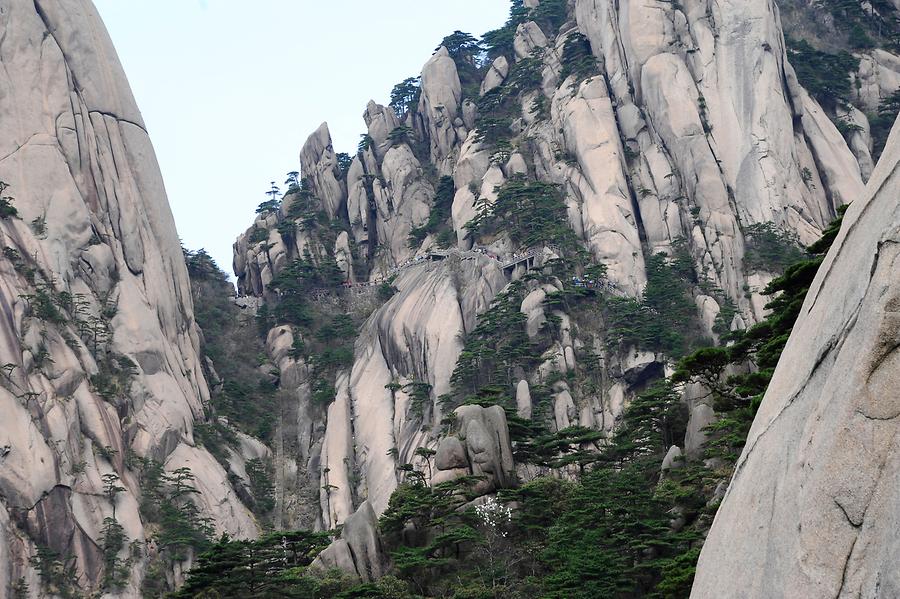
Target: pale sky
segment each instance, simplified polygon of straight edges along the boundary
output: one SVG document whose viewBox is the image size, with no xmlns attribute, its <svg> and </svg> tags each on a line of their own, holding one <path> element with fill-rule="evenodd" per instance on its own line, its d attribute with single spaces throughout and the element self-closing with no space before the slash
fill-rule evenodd
<svg viewBox="0 0 900 599">
<path fill-rule="evenodd" d="M 387 105 L 391 87 L 407 77 L 416 75 L 444 36 L 458 29 L 478 36 L 503 24 L 508 16 L 508 0 L 94 0 L 109 30 L 130 81 L 157 152 L 181 239 L 188 249 L 205 248 L 230 275 L 233 239 L 252 224 L 255 210 L 273 179 L 284 189 L 285 173 L 299 169 L 298 153 L 305 140 L 324 120 L 330 124 L 336 151 L 353 153 L 365 126 L 361 116 L 369 99 Z"/>
</svg>

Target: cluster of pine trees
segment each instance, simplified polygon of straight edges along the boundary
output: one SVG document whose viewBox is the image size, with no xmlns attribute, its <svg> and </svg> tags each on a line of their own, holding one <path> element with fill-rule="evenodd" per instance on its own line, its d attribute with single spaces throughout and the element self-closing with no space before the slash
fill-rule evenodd
<svg viewBox="0 0 900 599">
<path fill-rule="evenodd" d="M 528 358 L 527 351 L 510 354 L 508 363 L 479 361 L 477 345 L 468 350 L 478 370 L 457 374 L 458 394 L 467 402 L 506 407 L 519 463 L 565 470 L 567 477 L 542 476 L 493 498 L 474 502 L 472 477 L 430 486 L 427 472 L 407 467 L 407 481 L 397 490 L 379 524 L 393 563 L 393 573 L 379 582 L 363 584 L 344 573 L 311 571 L 307 566 L 335 533 L 278 532 L 257 541 L 218 540 L 202 554 L 184 589 L 175 597 L 289 597 L 301 599 L 344 597 L 491 599 L 506 598 L 586 599 L 599 596 L 678 598 L 688 596 L 702 541 L 716 511 L 722 482 L 727 481 L 812 281 L 840 226 L 839 219 L 769 286 L 771 316 L 748 330 L 730 334 L 723 345 L 701 348 L 681 359 L 673 377 L 654 380 L 627 409 L 613 438 L 576 427 L 552 434 L 537 422 L 517 418 L 510 401 L 504 366 Z M 701 383 L 721 417 L 708 431 L 710 438 L 702 459 L 677 462 L 663 474 L 659 466 L 670 447 L 684 440 L 688 416 L 678 388 L 685 383 Z M 482 321 L 482 344 L 524 327 L 520 314 L 506 310 L 503 295 Z M 580 289 L 576 295 L 550 300 L 574 302 L 574 309 L 602 313 L 609 298 Z"/>
</svg>

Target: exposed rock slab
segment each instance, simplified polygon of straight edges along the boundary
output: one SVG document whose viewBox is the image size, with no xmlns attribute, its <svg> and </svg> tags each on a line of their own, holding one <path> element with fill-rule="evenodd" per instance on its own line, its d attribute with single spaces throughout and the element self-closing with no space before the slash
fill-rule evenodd
<svg viewBox="0 0 900 599">
<path fill-rule="evenodd" d="M 163 462 L 192 463 L 197 486 L 211 493 L 201 504 L 202 515 L 213 517 L 218 530 L 246 538 L 258 534 L 256 522 L 230 489 L 225 470 L 205 450 L 194 446 L 193 422 L 203 415 L 209 393 L 204 378 L 187 270 L 154 151 L 121 66 L 97 11 L 88 0 L 9 0 L 0 9 L 0 89 L 0 179 L 6 182 L 20 217 L 0 220 L 0 361 L 13 369 L 0 383 L 4 422 L 0 436 L 0 574 L 0 595 L 5 596 L 11 582 L 23 576 L 37 593 L 41 585 L 29 560 L 37 540 L 77 560 L 79 582 L 86 594 L 97 588 L 103 572 L 99 552 L 102 520 L 113 513 L 103 494 L 102 474 L 115 474 L 123 482 L 116 513 L 130 541 L 143 541 L 145 534 L 137 508 L 141 491 L 134 471 L 124 461 L 129 453 Z M 96 376 L 109 374 L 108 359 L 135 364 L 123 394 L 101 393 Z M 77 298 L 79 309 L 60 307 L 60 317 L 48 318 L 28 302 L 39 289 L 62 305 L 61 297 Z M 139 587 L 147 555 L 138 553 L 127 588 Z M 84 333 L 93 326 L 95 339 Z M 28 515 L 8 519 L 6 513 Z"/>
<path fill-rule="evenodd" d="M 816 277 L 753 426 L 730 486 L 701 555 L 692 598 L 787 596 L 801 598 L 836 597 L 893 597 L 900 594 L 900 580 L 896 566 L 900 545 L 896 532 L 900 514 L 898 428 L 900 413 L 897 392 L 900 361 L 896 340 L 900 334 L 900 229 L 900 134 L 896 126 L 883 158 L 870 180 L 866 197 L 854 203 L 846 215 L 843 228 Z"/>
</svg>

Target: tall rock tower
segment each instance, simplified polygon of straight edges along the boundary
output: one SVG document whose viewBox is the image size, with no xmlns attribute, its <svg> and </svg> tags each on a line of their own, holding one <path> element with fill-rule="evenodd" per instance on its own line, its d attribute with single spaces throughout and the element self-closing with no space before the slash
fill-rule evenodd
<svg viewBox="0 0 900 599">
<path fill-rule="evenodd" d="M 90 0 L 4 0 L 0 5 L 0 169 L 4 198 L 0 211 L 0 414 L 0 597 L 14 588 L 76 585 L 82 592 L 97 588 L 113 568 L 126 570 L 111 588 L 133 597 L 156 550 L 148 544 L 139 505 L 147 504 L 150 486 L 164 497 L 167 477 L 178 470 L 197 491 L 198 521 L 207 516 L 218 531 L 240 536 L 256 535 L 257 524 L 229 486 L 224 469 L 193 438 L 193 420 L 203 415 L 209 392 L 203 374 L 187 272 L 153 147 L 107 32 Z M 111 530 L 125 535 L 111 551 Z M 57 581 L 47 580 L 47 572 L 62 572 Z"/>
</svg>

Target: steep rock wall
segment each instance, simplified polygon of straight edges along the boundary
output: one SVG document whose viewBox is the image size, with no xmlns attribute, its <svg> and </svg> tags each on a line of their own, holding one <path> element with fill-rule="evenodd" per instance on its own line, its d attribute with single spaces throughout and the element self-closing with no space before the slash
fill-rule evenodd
<svg viewBox="0 0 900 599">
<path fill-rule="evenodd" d="M 750 226 L 770 224 L 805 243 L 815 240 L 840 206 L 861 196 L 869 141 L 861 132 L 849 146 L 825 111 L 800 86 L 789 62 L 776 4 L 701 0 L 683 2 L 576 0 L 557 32 L 527 20 L 518 25 L 509 54 L 496 58 L 477 83 L 469 81 L 471 69 L 441 47 L 423 67 L 419 100 L 401 112 L 370 102 L 363 116 L 369 136 L 341 181 L 326 125 L 309 138 L 301 153 L 303 190 L 288 195 L 278 213 L 263 214 L 235 246 L 235 267 L 242 293 L 277 301 L 267 284 L 292 260 L 309 251 L 320 266 L 334 258 L 349 283 L 391 281 L 401 291 L 366 319 L 356 344 L 353 363 L 334 379 L 335 401 L 320 412 L 308 409 L 309 388 L 282 374 L 300 400 L 296 419 L 303 450 L 283 457 L 305 474 L 307 491 L 319 497 L 315 526 L 332 527 L 345 520 L 366 499 L 379 514 L 403 476 L 397 466 L 423 463 L 414 455 L 417 448 L 438 449 L 445 434 L 438 397 L 452 390 L 449 380 L 466 337 L 507 283 L 527 277 L 567 252 L 517 246 L 504 229 L 479 243 L 467 227 L 481 211 L 497 202 L 499 187 L 521 179 L 557 184 L 562 191 L 568 225 L 620 297 L 640 298 L 648 282 L 647 263 L 657 254 L 686 248 L 698 279 L 707 283 L 693 291 L 698 316 L 709 337 L 727 302 L 737 308 L 724 327 L 743 328 L 761 319 L 766 301 L 760 292 L 776 273 L 746 262 Z M 520 302 L 530 340 L 545 347 L 533 372 L 515 371 L 509 393 L 521 415 L 546 418 L 552 431 L 579 425 L 611 434 L 624 407 L 646 379 L 662 373 L 670 357 L 633 347 L 612 348 L 604 339 L 605 322 L 579 322 L 563 309 L 547 307 L 548 297 L 564 292 L 567 283 L 543 274 L 544 282 L 529 279 Z M 448 219 L 464 268 L 427 262 L 448 252 L 437 248 L 436 228 L 412 242 L 410 232 L 427 224 L 436 208 L 439 176 L 452 176 L 454 193 Z M 493 114 L 479 110 L 479 97 L 464 97 L 474 89 L 477 96 L 514 96 L 518 105 L 501 149 L 484 140 L 477 127 Z M 291 222 L 293 205 L 303 195 L 343 230 L 335 242 Z M 703 427 L 717 418 L 711 407 L 686 397 L 691 413 L 690 453 L 700 452 Z M 420 383 L 430 386 L 427 402 L 413 406 L 407 387 Z M 585 45 L 596 62 L 573 66 L 572 49 Z M 589 391 L 560 379 L 595 376 Z M 519 258 L 527 250 L 540 250 L 532 263 Z M 299 500 L 282 484 L 285 505 Z M 515 87 L 531 77 L 538 82 L 530 89 Z M 549 390 L 539 390 L 547 380 L 556 381 Z M 487 269 L 476 275 L 467 264 Z"/>
<path fill-rule="evenodd" d="M 82 0 L 40 1 L 10 0 L 0 10 L 0 64 L 0 177 L 19 216 L 0 219 L 0 306 L 0 364 L 4 365 L 0 396 L 5 421 L 0 436 L 0 596 L 21 578 L 36 590 L 42 588 L 30 560 L 39 546 L 73 559 L 83 587 L 95 589 L 102 575 L 100 541 L 104 519 L 115 514 L 128 538 L 141 548 L 122 594 L 134 596 L 145 571 L 147 535 L 138 508 L 142 490 L 131 456 L 155 460 L 171 471 L 189 465 L 203 491 L 197 502 L 219 531 L 240 536 L 255 536 L 258 525 L 230 488 L 223 468 L 193 441 L 192 428 L 209 396 L 201 365 L 189 284 L 180 245 L 151 143 L 110 40 L 92 3 Z M 114 475 L 123 489 L 112 502 L 104 495 L 103 475 Z"/>
<path fill-rule="evenodd" d="M 752 428 L 734 476 L 701 555 L 692 597 L 892 597 L 900 594 L 900 582 L 895 565 L 899 549 L 896 533 L 898 452 L 896 447 L 898 410 L 896 388 L 898 377 L 898 250 L 900 216 L 896 195 L 900 192 L 900 130 L 896 125 L 883 157 L 870 180 L 866 195 L 849 208 L 840 234 L 816 277 Z"/>
<path fill-rule="evenodd" d="M 608 87 L 616 105 L 613 130 L 620 130 L 624 142 L 644 155 L 630 172 L 648 242 L 662 249 L 677 236 L 690 238 L 693 252 L 713 279 L 736 299 L 747 275 L 741 265 L 745 242 L 742 228 L 756 223 L 773 222 L 797 232 L 803 241 L 810 242 L 833 215 L 834 207 L 858 197 L 863 187 L 858 166 L 834 127 L 817 116 L 820 111 L 801 91 L 788 61 L 775 2 L 691 1 L 680 5 L 650 1 L 621 5 L 603 0 L 578 0 L 575 12 L 579 27 L 603 62 Z M 671 225 L 673 211 L 681 216 Z M 686 208 L 697 208 L 695 218 Z"/>
</svg>

